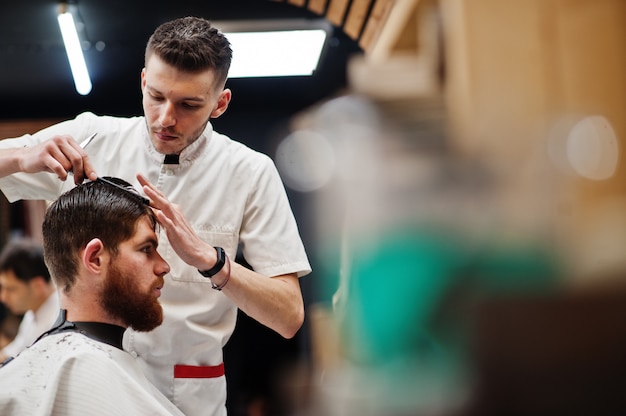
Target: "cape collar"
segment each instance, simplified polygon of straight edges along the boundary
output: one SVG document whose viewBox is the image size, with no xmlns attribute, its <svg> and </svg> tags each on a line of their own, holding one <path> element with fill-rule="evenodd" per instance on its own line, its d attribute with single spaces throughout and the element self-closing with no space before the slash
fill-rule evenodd
<svg viewBox="0 0 626 416">
<path fill-rule="evenodd" d="M 92 322 L 86 321 L 80 322 L 74 322 L 66 320 L 67 310 L 61 309 L 58 317 L 52 328 L 41 335 L 35 342 L 48 335 L 69 331 L 79 332 L 94 340 L 108 344 L 123 351 L 122 343 L 123 335 L 126 329 L 117 325 L 99 322 Z"/>
</svg>

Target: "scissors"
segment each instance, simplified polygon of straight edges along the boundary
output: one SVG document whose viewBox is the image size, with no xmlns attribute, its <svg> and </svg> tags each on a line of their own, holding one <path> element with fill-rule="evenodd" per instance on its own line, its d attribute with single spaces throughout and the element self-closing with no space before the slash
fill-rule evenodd
<svg viewBox="0 0 626 416">
<path fill-rule="evenodd" d="M 82 142 L 80 143 L 80 147 L 83 149 L 90 143 L 97 134 L 97 132 L 92 134 L 88 137 Z"/>
<path fill-rule="evenodd" d="M 97 134 L 97 132 L 92 134 L 79 144 L 79 146 L 83 149 L 90 143 Z M 68 174 L 73 175 L 73 172 L 71 168 L 68 172 Z"/>
<path fill-rule="evenodd" d="M 117 188 L 129 193 L 138 198 L 146 205 L 150 206 L 150 200 L 140 194 L 133 188 L 129 189 L 114 182 L 109 179 L 101 177 L 99 177 L 95 180 L 100 182 L 105 183 L 110 186 Z M 97 133 L 94 133 L 88 137 L 80 143 L 80 146 L 83 150 L 93 139 Z M 68 173 L 73 175 L 73 172 L 70 170 Z"/>
</svg>

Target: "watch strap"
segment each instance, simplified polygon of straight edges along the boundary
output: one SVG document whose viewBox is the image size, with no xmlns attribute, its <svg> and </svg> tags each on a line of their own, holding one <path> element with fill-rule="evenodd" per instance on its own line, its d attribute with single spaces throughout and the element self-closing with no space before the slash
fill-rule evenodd
<svg viewBox="0 0 626 416">
<path fill-rule="evenodd" d="M 221 271 L 224 266 L 226 259 L 226 253 L 222 247 L 214 247 L 217 253 L 217 261 L 215 265 L 210 269 L 202 271 L 203 270 L 198 270 L 200 274 L 205 277 L 210 278 L 216 274 Z"/>
</svg>

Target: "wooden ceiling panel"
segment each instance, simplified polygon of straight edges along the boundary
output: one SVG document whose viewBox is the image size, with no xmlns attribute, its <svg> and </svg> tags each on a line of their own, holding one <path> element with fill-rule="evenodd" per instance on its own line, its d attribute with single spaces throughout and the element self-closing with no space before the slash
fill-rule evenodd
<svg viewBox="0 0 626 416">
<path fill-rule="evenodd" d="M 392 9 L 398 11 L 403 15 L 414 13 L 420 2 L 419 0 L 283 0 L 271 0 L 285 2 L 296 7 L 305 7 L 312 12 L 324 17 L 332 24 L 342 29 L 347 36 L 356 41 L 366 54 L 374 50 L 381 36 L 385 38 L 385 46 L 393 49 L 393 45 L 389 44 L 389 38 L 396 36 L 407 36 L 403 27 L 387 28 Z M 393 25 L 400 23 L 412 25 L 416 24 L 415 19 L 407 21 L 399 22 L 404 18 L 410 19 L 411 16 L 405 16 L 400 19 L 395 18 Z M 393 44 L 398 45 L 404 40 L 395 38 Z M 410 35 L 411 41 L 414 42 L 414 36 Z M 423 3 L 433 2 L 437 0 L 430 0 Z M 412 28 L 414 33 L 418 28 Z"/>
<path fill-rule="evenodd" d="M 325 12 L 327 5 L 327 0 L 309 0 L 307 6 L 309 10 L 319 15 L 323 15 Z"/>
<path fill-rule="evenodd" d="M 326 18 L 333 24 L 337 26 L 342 27 L 344 22 L 344 18 L 345 18 L 349 3 L 349 0 L 330 0 L 330 2 L 326 14 Z"/>
<path fill-rule="evenodd" d="M 374 4 L 369 15 L 366 18 L 365 26 L 362 34 L 359 40 L 359 44 L 362 49 L 367 52 L 371 49 L 375 41 L 380 33 L 392 7 L 396 3 L 392 0 L 375 0 Z"/>
<path fill-rule="evenodd" d="M 355 40 L 359 39 L 366 20 L 368 16 L 372 0 L 362 0 L 360 1 L 354 1 L 348 12 L 344 26 L 344 32 L 350 37 Z"/>
<path fill-rule="evenodd" d="M 288 3 L 294 5 L 294 6 L 303 7 L 306 5 L 306 0 L 287 0 Z"/>
</svg>

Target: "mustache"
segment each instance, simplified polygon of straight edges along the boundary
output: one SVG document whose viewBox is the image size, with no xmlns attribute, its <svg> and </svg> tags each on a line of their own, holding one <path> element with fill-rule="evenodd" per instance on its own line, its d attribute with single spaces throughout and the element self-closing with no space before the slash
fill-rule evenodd
<svg viewBox="0 0 626 416">
<path fill-rule="evenodd" d="M 164 280 L 163 276 L 159 276 L 156 283 L 154 285 L 153 283 L 152 289 L 163 288 L 165 283 Z"/>
</svg>

